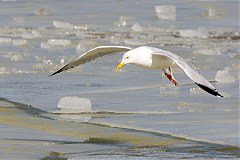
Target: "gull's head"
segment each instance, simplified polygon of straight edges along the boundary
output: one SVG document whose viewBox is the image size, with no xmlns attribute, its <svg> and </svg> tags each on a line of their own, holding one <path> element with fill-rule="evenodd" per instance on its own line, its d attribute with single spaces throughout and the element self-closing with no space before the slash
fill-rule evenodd
<svg viewBox="0 0 240 160">
<path fill-rule="evenodd" d="M 141 46 L 143 47 L 140 47 L 133 49 L 129 51 L 124 54 L 120 63 L 118 64 L 117 69 L 117 70 L 121 70 L 122 67 L 126 64 L 134 64 L 139 66 L 146 67 L 150 66 L 152 62 L 152 55 L 145 46 Z"/>
<path fill-rule="evenodd" d="M 126 52 L 123 56 L 121 61 L 117 67 L 117 70 L 121 70 L 122 67 L 126 64 L 134 64 L 135 62 L 135 54 L 132 53 L 134 52 Z"/>
</svg>

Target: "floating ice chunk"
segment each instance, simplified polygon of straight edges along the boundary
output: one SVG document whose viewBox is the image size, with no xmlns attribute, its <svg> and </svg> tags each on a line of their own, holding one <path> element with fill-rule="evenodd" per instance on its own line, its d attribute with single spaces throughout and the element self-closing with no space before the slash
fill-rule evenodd
<svg viewBox="0 0 240 160">
<path fill-rule="evenodd" d="M 0 38 L 0 46 L 1 44 L 4 45 L 11 45 L 12 41 L 12 39 L 10 38 Z"/>
<path fill-rule="evenodd" d="M 176 6 L 174 5 L 157 5 L 159 6 L 155 6 L 155 10 L 158 17 L 158 19 L 165 20 L 175 20 L 176 18 Z"/>
<path fill-rule="evenodd" d="M 41 42 L 41 48 L 47 49 L 56 48 L 60 48 L 67 47 L 71 45 L 71 40 L 63 39 L 50 39 L 46 42 Z"/>
<path fill-rule="evenodd" d="M 25 21 L 26 20 L 22 17 L 15 17 L 13 18 L 15 22 L 20 23 L 24 23 Z"/>
<path fill-rule="evenodd" d="M 217 14 L 216 10 L 214 8 L 210 7 L 208 9 L 208 16 L 211 17 L 218 15 Z"/>
<path fill-rule="evenodd" d="M 74 25 L 69 23 L 58 21 L 53 21 L 53 26 L 57 28 L 66 29 L 75 29 L 86 30 L 89 28 L 85 25 L 81 26 Z"/>
<path fill-rule="evenodd" d="M 71 40 L 63 39 L 50 39 L 49 41 L 48 39 L 48 44 L 54 46 L 67 46 L 71 44 Z"/>
<path fill-rule="evenodd" d="M 15 46 L 19 47 L 20 46 L 26 46 L 27 44 L 27 40 L 21 39 L 14 39 L 16 40 L 12 40 L 12 45 Z"/>
<path fill-rule="evenodd" d="M 95 47 L 98 46 L 98 43 L 97 43 L 93 41 L 81 41 L 76 47 L 76 52 L 79 53 L 83 53 L 89 50 L 90 49 Z"/>
<path fill-rule="evenodd" d="M 215 80 L 222 83 L 231 83 L 235 81 L 234 77 L 233 76 L 229 74 L 229 72 L 231 68 L 229 67 L 227 67 L 222 70 L 220 70 L 216 73 Z"/>
<path fill-rule="evenodd" d="M 117 25 L 119 27 L 124 26 L 122 27 L 126 26 L 133 25 L 135 21 L 136 21 L 134 17 L 128 16 L 120 16 L 119 18 L 119 22 L 116 22 L 115 25 Z"/>
<path fill-rule="evenodd" d="M 7 73 L 6 68 L 7 67 L 0 67 L 0 74 L 4 74 Z"/>
<path fill-rule="evenodd" d="M 50 14 L 50 10 L 45 8 L 40 8 L 35 11 L 35 15 L 40 16 L 46 16 Z"/>
<path fill-rule="evenodd" d="M 208 38 L 209 35 L 207 30 L 204 28 L 200 27 L 196 30 L 181 30 L 179 31 L 180 35 L 180 36 L 188 38 L 196 38 L 194 37 L 201 38 Z"/>
<path fill-rule="evenodd" d="M 86 98 L 80 98 L 76 96 L 67 96 L 62 98 L 61 98 L 58 103 L 58 108 L 61 109 L 62 112 L 69 113 L 75 113 L 88 112 L 92 112 L 92 103 L 90 99 Z"/>
<path fill-rule="evenodd" d="M 110 39 L 111 44 L 123 44 L 124 42 L 125 41 L 121 38 L 117 38 L 119 37 L 112 36 Z"/>
<path fill-rule="evenodd" d="M 54 27 L 58 28 L 67 29 L 75 29 L 75 25 L 69 23 L 57 21 L 53 21 L 53 23 Z"/>
<path fill-rule="evenodd" d="M 198 87 L 199 88 L 197 88 L 193 87 L 195 88 L 190 88 L 190 93 L 194 94 L 205 93 L 203 92 L 205 91 Z"/>
<path fill-rule="evenodd" d="M 46 49 L 50 49 L 52 47 L 46 42 L 41 42 L 41 48 Z"/>
<path fill-rule="evenodd" d="M 9 59 L 11 61 L 15 61 L 15 62 L 23 60 L 23 56 L 22 55 L 17 53 L 9 52 L 8 54 L 3 56 L 5 58 Z"/>
<path fill-rule="evenodd" d="M 44 65 L 52 65 L 52 63 L 50 59 L 46 60 L 44 60 L 42 61 Z"/>
<path fill-rule="evenodd" d="M 159 89 L 160 93 L 163 94 L 175 94 L 179 93 L 179 87 L 175 87 L 171 85 L 163 85 L 165 86 L 161 86 Z"/>
<path fill-rule="evenodd" d="M 199 50 L 193 51 L 193 54 L 209 55 L 221 55 L 221 52 L 219 50 L 205 49 L 201 49 Z"/>
<path fill-rule="evenodd" d="M 21 35 L 22 38 L 29 39 L 33 39 L 41 37 L 40 33 L 37 31 L 34 30 L 30 32 L 23 32 Z"/>
<path fill-rule="evenodd" d="M 65 63 L 65 59 L 63 58 L 61 59 L 60 60 L 60 64 L 64 65 L 63 64 Z"/>
<path fill-rule="evenodd" d="M 135 32 L 143 32 L 143 28 L 137 23 L 136 23 L 130 28 Z"/>
<path fill-rule="evenodd" d="M 134 39 L 127 39 L 124 41 L 125 45 L 130 45 L 139 46 L 147 44 L 146 43 L 142 41 Z"/>
</svg>

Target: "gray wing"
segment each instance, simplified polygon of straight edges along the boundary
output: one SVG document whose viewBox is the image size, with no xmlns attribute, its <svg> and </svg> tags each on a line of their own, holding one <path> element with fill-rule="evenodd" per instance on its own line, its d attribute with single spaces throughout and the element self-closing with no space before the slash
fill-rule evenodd
<svg viewBox="0 0 240 160">
<path fill-rule="evenodd" d="M 99 46 L 97 47 L 92 49 L 86 52 L 74 60 L 57 71 L 50 75 L 51 76 L 52 76 L 61 72 L 80 65 L 84 64 L 93 60 L 97 58 L 112 54 L 119 52 L 126 52 L 132 49 L 133 48 L 121 46 Z"/>
<path fill-rule="evenodd" d="M 188 63 L 186 60 L 175 54 L 169 51 L 167 51 L 155 48 L 152 48 L 153 51 L 155 55 L 164 56 L 169 58 L 175 62 L 180 68 L 182 68 L 189 78 L 195 82 L 198 86 L 207 92 L 211 94 L 216 96 L 223 97 L 221 94 L 219 94 L 217 90 L 213 87 L 211 83 L 207 82 L 209 81 L 204 78 L 204 77 L 199 74 L 193 66 L 193 65 Z"/>
</svg>

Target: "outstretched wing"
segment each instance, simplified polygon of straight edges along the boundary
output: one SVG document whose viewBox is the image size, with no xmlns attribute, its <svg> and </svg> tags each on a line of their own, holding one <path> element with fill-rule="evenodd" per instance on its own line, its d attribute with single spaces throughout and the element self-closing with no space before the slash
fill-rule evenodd
<svg viewBox="0 0 240 160">
<path fill-rule="evenodd" d="M 153 54 L 155 55 L 164 56 L 169 58 L 175 62 L 180 68 L 182 68 L 189 78 L 195 82 L 198 86 L 207 92 L 211 94 L 216 96 L 223 97 L 221 94 L 219 94 L 217 90 L 202 76 L 197 72 L 195 68 L 184 59 L 177 55 L 169 51 L 167 51 L 160 49 L 156 48 L 152 48 Z"/>
<path fill-rule="evenodd" d="M 74 60 L 57 71 L 50 75 L 51 76 L 52 76 L 61 72 L 80 65 L 84 64 L 93 60 L 97 58 L 104 57 L 102 56 L 113 54 L 119 52 L 126 52 L 132 49 L 133 48 L 121 46 L 99 46 L 97 47 L 92 49 L 86 52 Z"/>
</svg>

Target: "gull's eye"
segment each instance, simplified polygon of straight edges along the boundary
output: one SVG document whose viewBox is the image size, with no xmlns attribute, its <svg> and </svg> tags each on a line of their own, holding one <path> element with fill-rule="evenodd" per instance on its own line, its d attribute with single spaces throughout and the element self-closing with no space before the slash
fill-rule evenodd
<svg viewBox="0 0 240 160">
<path fill-rule="evenodd" d="M 126 59 L 129 59 L 129 56 L 127 56 Z"/>
</svg>

